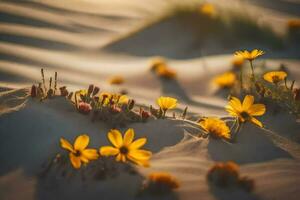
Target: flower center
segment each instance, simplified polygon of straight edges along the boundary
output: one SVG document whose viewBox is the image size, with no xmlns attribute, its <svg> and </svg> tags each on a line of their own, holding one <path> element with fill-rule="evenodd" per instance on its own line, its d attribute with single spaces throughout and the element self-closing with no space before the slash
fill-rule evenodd
<svg viewBox="0 0 300 200">
<path fill-rule="evenodd" d="M 80 157 L 81 155 L 81 151 L 77 150 L 76 150 L 74 154 L 76 157 Z"/>
<path fill-rule="evenodd" d="M 272 76 L 272 80 L 274 83 L 278 83 L 280 80 L 280 79 L 277 75 L 273 75 L 275 76 Z"/>
<path fill-rule="evenodd" d="M 250 115 L 246 112 L 244 111 L 240 113 L 241 117 L 245 120 L 246 120 L 250 119 Z"/>
<path fill-rule="evenodd" d="M 120 153 L 124 155 L 126 155 L 129 151 L 127 147 L 123 146 L 120 148 Z"/>
</svg>

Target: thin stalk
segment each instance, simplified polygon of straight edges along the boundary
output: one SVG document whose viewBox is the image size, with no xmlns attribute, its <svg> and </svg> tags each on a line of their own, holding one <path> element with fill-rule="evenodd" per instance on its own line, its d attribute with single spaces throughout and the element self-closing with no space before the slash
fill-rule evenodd
<svg viewBox="0 0 300 200">
<path fill-rule="evenodd" d="M 164 119 L 166 115 L 166 111 L 168 110 L 163 110 L 163 119 Z"/>
<path fill-rule="evenodd" d="M 240 71 L 240 88 L 242 92 L 243 89 L 243 66 L 241 66 Z"/>
<path fill-rule="evenodd" d="M 255 83 L 255 80 L 254 69 L 252 60 L 249 60 L 251 68 L 252 74 L 252 76 Z"/>
<path fill-rule="evenodd" d="M 233 143 L 237 141 L 236 140 L 237 135 L 241 129 L 241 127 L 243 123 L 239 123 L 241 122 L 237 119 L 237 126 L 231 139 L 232 144 Z"/>
</svg>

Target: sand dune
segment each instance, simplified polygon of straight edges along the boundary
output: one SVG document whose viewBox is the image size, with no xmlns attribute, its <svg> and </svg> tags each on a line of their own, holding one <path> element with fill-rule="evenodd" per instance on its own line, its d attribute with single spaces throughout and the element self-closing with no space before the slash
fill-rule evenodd
<svg viewBox="0 0 300 200">
<path fill-rule="evenodd" d="M 180 179 L 182 186 L 176 193 L 170 196 L 171 199 L 196 199 L 200 198 L 211 199 L 217 199 L 221 196 L 226 199 L 232 198 L 261 199 L 281 199 L 287 196 L 291 199 L 297 199 L 298 195 L 299 171 L 299 153 L 295 154 L 286 141 L 277 142 L 275 138 L 264 131 L 251 126 L 243 130 L 235 145 L 211 139 L 196 139 L 186 134 L 183 122 L 168 120 L 158 120 L 142 124 L 130 124 L 139 136 L 147 136 L 148 140 L 146 147 L 156 153 L 152 159 L 150 168 L 139 168 L 140 173 L 146 174 L 152 171 L 168 171 Z M 42 103 L 29 99 L 24 107 L 17 112 L 10 110 L 9 114 L 1 113 L 1 137 L 6 139 L 1 144 L 1 157 L 2 163 L 0 185 L 8 182 L 9 187 L 22 187 L 27 184 L 25 194 L 29 195 L 34 192 L 36 199 L 70 198 L 81 199 L 81 193 L 87 193 L 88 199 L 97 199 L 106 189 L 105 196 L 109 199 L 116 199 L 121 197 L 125 199 L 131 199 L 133 194 L 137 191 L 142 178 L 129 176 L 125 174 L 115 179 L 100 182 L 96 185 L 88 181 L 83 188 L 76 182 L 65 185 L 61 183 L 54 187 L 52 180 L 36 178 L 35 174 L 39 172 L 43 163 L 55 152 L 61 152 L 58 142 L 61 136 L 71 140 L 79 133 L 89 133 L 92 141 L 92 147 L 106 144 L 106 131 L 110 130 L 104 123 L 93 123 L 87 117 L 75 112 L 71 106 L 62 97 Z M 214 161 L 233 160 L 242 164 L 241 172 L 255 179 L 257 190 L 252 194 L 234 190 L 224 195 L 224 191 L 211 188 L 206 183 L 205 174 Z M 25 90 L 18 90 L 1 93 L 1 103 L 4 99 L 8 101 L 12 98 L 26 94 Z M 6 108 L 14 108 L 20 103 L 13 102 L 6 104 Z M 118 188 L 118 194 L 109 192 L 110 187 Z M 12 199 L 17 199 L 20 195 L 9 193 Z M 124 188 L 124 182 L 132 183 Z M 22 150 L 13 152 L 13 147 Z M 11 183 L 10 180 L 17 180 L 17 183 Z M 299 152 L 299 145 L 297 144 L 296 152 Z M 23 121 L 16 126 L 15 122 Z"/>
</svg>

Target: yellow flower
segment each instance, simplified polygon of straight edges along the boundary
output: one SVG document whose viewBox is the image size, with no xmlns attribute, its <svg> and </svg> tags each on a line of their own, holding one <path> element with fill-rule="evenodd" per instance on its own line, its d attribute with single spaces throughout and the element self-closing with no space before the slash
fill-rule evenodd
<svg viewBox="0 0 300 200">
<path fill-rule="evenodd" d="M 161 97 L 157 99 L 157 103 L 159 106 L 164 112 L 168 110 L 168 109 L 172 109 L 176 107 L 177 105 L 177 99 L 170 97 L 162 97 L 164 96 Z"/>
<path fill-rule="evenodd" d="M 225 73 L 224 73 L 220 75 L 219 75 L 213 79 L 214 83 L 220 87 L 225 88 L 229 88 L 233 86 L 236 81 L 236 75 L 232 72 L 227 72 Z"/>
<path fill-rule="evenodd" d="M 230 130 L 229 128 L 223 120 L 216 118 L 214 118 L 210 117 L 212 118 L 205 118 L 200 120 L 199 124 L 208 134 L 215 138 L 219 138 L 230 139 Z"/>
<path fill-rule="evenodd" d="M 155 172 L 148 175 L 148 180 L 150 183 L 151 184 L 157 184 L 157 186 L 161 186 L 161 185 L 165 186 L 169 189 L 174 189 L 179 188 L 180 185 L 178 180 L 174 177 L 168 173 L 162 172 Z"/>
<path fill-rule="evenodd" d="M 268 81 L 268 82 L 276 84 L 281 81 L 285 79 L 287 75 L 287 73 L 283 71 L 271 71 L 273 72 L 268 72 L 263 75 L 264 80 Z"/>
<path fill-rule="evenodd" d="M 116 161 L 126 162 L 126 158 L 127 159 L 137 164 L 146 167 L 150 166 L 149 165 L 149 160 L 153 154 L 149 151 L 139 149 L 146 143 L 147 139 L 145 138 L 141 138 L 134 141 L 133 142 L 134 136 L 134 130 L 132 129 L 128 129 L 125 133 L 123 139 L 121 132 L 115 129 L 112 129 L 108 134 L 108 138 L 113 145 L 114 146 L 105 146 L 101 147 L 99 151 L 102 156 L 116 156 Z"/>
<path fill-rule="evenodd" d="M 69 155 L 71 163 L 73 166 L 73 167 L 77 169 L 81 167 L 81 162 L 88 163 L 90 159 L 91 160 L 96 160 L 98 157 L 99 156 L 96 149 L 87 149 L 87 147 L 89 143 L 89 136 L 85 135 L 81 135 L 77 137 L 74 143 L 74 147 L 66 140 L 62 138 L 60 140 L 61 147 L 69 151 L 70 151 Z"/>
<path fill-rule="evenodd" d="M 111 77 L 108 81 L 110 84 L 115 85 L 119 85 L 124 83 L 124 78 L 121 76 L 113 76 L 115 77 Z"/>
<path fill-rule="evenodd" d="M 81 90 L 79 90 L 78 93 L 79 95 L 83 95 L 83 96 L 87 95 L 88 91 L 89 90 L 83 89 Z"/>
<path fill-rule="evenodd" d="M 254 97 L 251 95 L 247 95 L 244 99 L 242 104 L 241 102 L 238 98 L 234 97 L 233 96 L 226 107 L 227 112 L 231 115 L 238 118 L 240 122 L 250 121 L 251 122 L 261 127 L 263 127 L 262 123 L 253 116 L 260 116 L 264 114 L 266 110 L 266 109 L 264 104 L 253 104 L 254 102 Z"/>
<path fill-rule="evenodd" d="M 255 49 L 250 52 L 246 50 L 242 51 L 239 51 L 235 52 L 235 55 L 239 57 L 241 57 L 247 60 L 251 61 L 264 54 L 265 52 L 261 50 Z"/>
<path fill-rule="evenodd" d="M 125 95 L 116 94 L 112 94 L 107 92 L 103 92 L 99 94 L 99 101 L 102 102 L 103 105 L 108 105 L 111 100 L 113 104 L 127 104 L 129 100 L 129 98 Z"/>
<path fill-rule="evenodd" d="M 151 71 L 155 71 L 160 67 L 167 67 L 166 61 L 162 58 L 157 58 L 153 59 L 151 63 L 150 68 Z"/>
<path fill-rule="evenodd" d="M 245 60 L 244 59 L 242 56 L 234 56 L 233 61 L 232 59 L 232 63 L 233 67 L 238 68 L 242 67 L 244 63 Z"/>
<path fill-rule="evenodd" d="M 235 162 L 229 161 L 227 162 L 223 162 L 217 163 L 210 168 L 207 174 L 207 177 L 209 181 L 219 186 L 225 186 L 232 185 L 237 183 L 239 179 L 239 167 Z"/>
<path fill-rule="evenodd" d="M 173 70 L 165 66 L 162 65 L 156 68 L 156 73 L 158 76 L 171 79 L 176 77 L 177 74 L 176 71 Z"/>
<path fill-rule="evenodd" d="M 204 3 L 200 8 L 200 12 L 203 14 L 211 17 L 215 15 L 216 14 L 216 10 L 214 5 L 209 3 Z"/>
<path fill-rule="evenodd" d="M 118 104 L 128 104 L 129 99 L 126 95 L 122 95 L 120 96 L 119 96 L 118 100 Z"/>
</svg>

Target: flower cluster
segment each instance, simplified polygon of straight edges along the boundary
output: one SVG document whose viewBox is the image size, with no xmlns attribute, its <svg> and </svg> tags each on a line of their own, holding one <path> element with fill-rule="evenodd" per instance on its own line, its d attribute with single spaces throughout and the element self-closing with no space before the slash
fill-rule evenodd
<svg viewBox="0 0 300 200">
<path fill-rule="evenodd" d="M 89 161 L 98 159 L 99 156 L 116 156 L 116 161 L 121 162 L 126 162 L 129 160 L 136 164 L 141 166 L 148 167 L 149 165 L 149 161 L 152 155 L 151 151 L 139 149 L 146 144 L 147 140 L 146 138 L 141 138 L 134 141 L 133 142 L 135 133 L 133 129 L 128 129 L 125 133 L 123 138 L 119 130 L 114 129 L 108 132 L 108 138 L 110 142 L 111 142 L 113 146 L 104 146 L 99 148 L 99 155 L 96 149 L 88 149 L 87 147 L 90 141 L 89 136 L 85 134 L 78 136 L 75 140 L 74 145 L 71 145 L 68 141 L 61 137 L 60 144 L 61 142 L 61 147 L 69 151 L 69 156 L 72 166 L 76 169 L 80 169 L 82 162 L 88 165 Z"/>
<path fill-rule="evenodd" d="M 294 90 L 294 80 L 289 87 L 287 84 L 287 73 L 284 66 L 281 66 L 281 70 L 270 71 L 262 74 L 259 76 L 255 76 L 254 69 L 253 60 L 263 55 L 265 52 L 261 50 L 255 49 L 251 51 L 244 50 L 235 52 L 235 59 L 233 63 L 234 67 L 233 70 L 217 76 L 213 81 L 221 88 L 227 88 L 236 89 L 237 83 L 241 86 L 239 91 L 231 90 L 231 93 L 235 93 L 235 96 L 239 96 L 244 93 L 250 94 L 245 96 L 243 103 L 236 97 L 231 97 L 229 103 L 226 107 L 227 112 L 232 116 L 236 118 L 236 132 L 240 131 L 240 124 L 247 122 L 251 122 L 262 128 L 263 124 L 254 117 L 261 116 L 266 112 L 266 106 L 263 104 L 254 104 L 254 97 L 258 97 L 260 101 L 267 102 L 270 97 L 271 101 L 268 102 L 284 105 L 278 107 L 286 107 L 290 112 L 299 116 L 300 112 L 299 91 L 296 87 Z M 248 60 L 251 68 L 252 75 L 248 87 L 246 87 L 243 77 L 243 64 L 245 60 Z M 236 73 L 240 71 L 239 80 Z"/>
<path fill-rule="evenodd" d="M 87 114 L 92 113 L 92 120 L 99 120 L 107 122 L 114 125 L 119 125 L 126 124 L 132 122 L 146 121 L 151 116 L 150 113 L 142 109 L 138 111 L 134 111 L 135 102 L 133 99 L 129 99 L 126 95 L 104 92 L 100 92 L 100 88 L 91 84 L 87 90 L 80 90 L 75 92 L 74 99 L 74 104 L 76 108 L 80 113 Z"/>
<path fill-rule="evenodd" d="M 254 182 L 253 180 L 248 178 L 249 177 L 241 177 L 239 173 L 239 167 L 236 163 L 229 161 L 230 162 L 225 162 L 217 163 L 210 168 L 207 174 L 207 180 L 212 184 L 217 186 L 218 187 L 240 187 L 245 190 L 249 192 L 253 190 L 254 188 Z"/>
<path fill-rule="evenodd" d="M 41 76 L 42 82 L 39 82 L 38 85 L 33 84 L 31 88 L 30 95 L 33 98 L 37 98 L 41 101 L 46 100 L 44 99 L 49 99 L 55 96 L 57 91 L 57 82 L 58 76 L 57 72 L 55 72 L 54 79 L 54 81 L 52 77 L 49 78 L 49 86 L 47 87 L 45 78 L 44 69 L 41 69 Z M 68 92 L 65 86 L 64 86 L 60 88 L 61 94 L 61 96 L 68 96 Z"/>
</svg>

